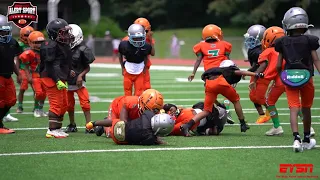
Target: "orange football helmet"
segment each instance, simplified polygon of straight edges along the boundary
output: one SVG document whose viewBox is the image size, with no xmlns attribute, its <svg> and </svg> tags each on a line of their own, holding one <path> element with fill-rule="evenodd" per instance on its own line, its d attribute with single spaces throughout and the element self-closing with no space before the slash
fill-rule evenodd
<svg viewBox="0 0 320 180">
<path fill-rule="evenodd" d="M 39 31 L 34 31 L 30 33 L 28 37 L 28 43 L 31 48 L 32 49 L 36 50 L 40 50 L 41 43 L 45 41 L 45 37 L 43 33 Z"/>
<path fill-rule="evenodd" d="M 21 41 L 25 44 L 29 43 L 28 42 L 28 37 L 30 33 L 34 31 L 34 29 L 30 26 L 26 26 L 26 27 L 21 29 L 20 32 L 20 41 Z"/>
<path fill-rule="evenodd" d="M 138 24 L 142 25 L 145 29 L 145 30 L 150 31 L 151 29 L 151 25 L 147 19 L 145 18 L 139 18 L 135 20 L 134 23 L 134 24 Z"/>
<path fill-rule="evenodd" d="M 283 29 L 279 27 L 275 26 L 273 26 L 269 28 L 264 32 L 263 37 L 261 42 L 263 50 L 264 49 L 265 49 L 273 46 L 276 39 L 280 38 L 286 35 L 285 34 L 285 33 Z"/>
<path fill-rule="evenodd" d="M 217 41 L 223 40 L 223 33 L 220 27 L 213 24 L 208 24 L 210 25 L 205 26 L 202 31 L 202 36 L 203 40 L 214 39 L 219 40 Z"/>
<path fill-rule="evenodd" d="M 157 114 L 160 113 L 161 108 L 162 110 L 164 100 L 163 99 L 163 95 L 158 91 L 154 89 L 147 89 L 149 90 L 145 90 L 139 97 L 139 101 L 138 99 L 139 105 L 139 109 L 140 113 L 143 113 L 145 109 L 146 110 L 150 110 Z"/>
</svg>

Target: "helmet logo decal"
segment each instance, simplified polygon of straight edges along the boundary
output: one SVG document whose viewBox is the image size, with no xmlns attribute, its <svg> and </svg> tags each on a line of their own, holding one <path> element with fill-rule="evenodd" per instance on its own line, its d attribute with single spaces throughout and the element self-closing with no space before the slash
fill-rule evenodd
<svg viewBox="0 0 320 180">
<path fill-rule="evenodd" d="M 33 22 L 37 23 L 38 22 L 37 7 L 32 5 L 31 2 L 15 2 L 10 6 L 8 6 L 7 19 L 8 22 L 13 22 L 17 27 L 22 28 L 23 28 L 30 25 Z"/>
</svg>

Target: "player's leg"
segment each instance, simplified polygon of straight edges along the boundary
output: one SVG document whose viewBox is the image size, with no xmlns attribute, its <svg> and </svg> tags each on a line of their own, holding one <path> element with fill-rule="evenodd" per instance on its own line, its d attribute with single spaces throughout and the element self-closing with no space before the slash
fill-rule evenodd
<svg viewBox="0 0 320 180">
<path fill-rule="evenodd" d="M 124 70 L 123 83 L 124 88 L 124 92 L 125 96 L 132 96 L 132 90 L 134 75 L 129 74 L 126 70 Z"/>
<path fill-rule="evenodd" d="M 46 136 L 48 138 L 65 138 L 69 136 L 61 131 L 63 116 L 61 117 L 62 111 L 63 113 L 64 103 L 64 99 L 62 98 L 66 98 L 64 95 L 64 91 L 62 90 L 58 90 L 55 83 L 52 79 L 48 78 L 41 78 L 42 82 L 44 85 L 48 99 L 49 103 L 49 111 L 48 115 L 49 121 L 49 127 L 47 131 Z"/>
<path fill-rule="evenodd" d="M 150 73 L 149 68 L 151 67 L 147 67 L 146 71 L 144 75 L 144 90 L 151 89 Z"/>
<path fill-rule="evenodd" d="M 9 111 L 11 107 L 15 105 L 16 101 L 16 91 L 13 80 L 10 76 L 10 78 L 5 78 L 0 76 L 0 134 L 10 134 L 16 132 L 12 130 L 5 127 L 2 121 L 4 117 Z"/>
<path fill-rule="evenodd" d="M 22 78 L 22 81 L 20 85 L 20 88 L 18 96 L 18 102 L 17 113 L 23 113 L 23 104 L 24 94 L 25 92 L 28 88 L 28 82 L 25 71 L 24 70 L 20 70 L 20 74 Z"/>
<path fill-rule="evenodd" d="M 252 102 L 255 103 L 255 107 L 257 108 L 259 115 L 258 119 L 255 122 L 259 124 L 264 123 L 270 120 L 270 117 L 267 109 L 266 114 L 263 112 L 262 108 L 262 106 L 260 110 L 260 106 L 265 104 L 266 100 L 265 98 L 270 82 L 269 80 L 258 79 L 256 85 L 256 89 L 250 91 L 249 97 Z"/>
<path fill-rule="evenodd" d="M 311 138 L 311 108 L 313 104 L 314 96 L 315 89 L 314 88 L 313 80 L 311 79 L 308 84 L 307 84 L 303 87 L 302 88 L 300 92 L 302 109 L 303 116 L 304 136 L 303 143 L 302 145 L 304 149 L 310 149 L 314 148 L 316 144 L 316 140 Z"/>
<path fill-rule="evenodd" d="M 265 113 L 261 104 L 256 103 L 252 102 L 254 103 L 254 107 L 255 107 L 259 115 L 260 116 L 264 116 L 265 114 Z M 255 93 L 254 95 L 255 91 L 256 90 L 253 90 L 249 92 L 249 95 L 250 99 L 254 99 Z M 251 77 L 250 79 L 250 83 L 252 83 L 254 78 L 255 77 Z"/>
<path fill-rule="evenodd" d="M 280 124 L 279 115 L 278 117 L 278 112 L 275 105 L 280 96 L 285 92 L 285 88 L 280 79 L 279 77 L 276 81 L 274 81 L 268 92 L 266 96 L 266 107 L 269 112 L 273 123 L 273 127 L 268 131 L 265 133 L 267 136 L 280 135 L 284 132 Z"/>
<path fill-rule="evenodd" d="M 205 92 L 204 109 L 203 111 L 197 114 L 187 123 L 180 126 L 180 129 L 184 135 L 184 136 L 188 137 L 192 135 L 189 132 L 190 128 L 201 121 L 200 120 L 204 118 L 209 115 L 212 111 L 212 107 L 214 106 L 214 102 L 216 101 L 217 97 L 217 91 L 219 87 L 217 86 L 219 85 L 218 82 L 220 82 L 217 79 L 213 80 L 207 80 L 205 86 Z"/>
<path fill-rule="evenodd" d="M 144 85 L 145 81 L 145 76 L 146 74 L 141 73 L 138 75 L 136 75 L 134 82 L 134 91 L 135 89 L 134 95 L 136 96 L 140 96 L 144 90 L 145 84 Z"/>
<path fill-rule="evenodd" d="M 91 108 L 89 99 L 89 95 L 88 90 L 84 87 L 83 87 L 79 89 L 78 88 L 77 93 L 79 98 L 80 104 L 81 107 L 85 117 L 86 121 L 86 123 L 89 123 L 91 120 L 91 115 L 90 110 Z M 92 130 L 86 129 L 86 133 L 94 133 L 94 130 Z"/>
<path fill-rule="evenodd" d="M 77 129 L 75 121 L 74 112 L 75 103 L 74 92 L 76 91 L 69 91 L 67 92 L 68 102 L 68 108 L 67 112 L 68 110 L 69 121 L 70 121 L 69 125 L 67 125 L 65 132 L 77 132 Z"/>
<path fill-rule="evenodd" d="M 288 105 L 290 109 L 290 120 L 291 128 L 294 138 L 293 148 L 295 152 L 299 152 L 303 151 L 302 145 L 301 142 L 301 138 L 298 129 L 298 123 L 297 116 L 298 118 L 298 113 L 301 107 L 300 100 L 300 95 L 299 97 L 300 90 L 296 88 L 292 88 L 285 86 L 286 96 L 287 94 Z"/>
<path fill-rule="evenodd" d="M 42 86 L 41 79 L 39 78 L 33 78 L 33 82 L 32 86 L 34 91 L 35 97 L 35 102 L 36 100 L 38 104 L 35 107 L 34 113 L 34 117 L 43 117 L 45 116 L 42 111 L 41 113 L 40 105 L 39 103 L 44 101 L 46 97 L 45 91 L 44 91 Z M 43 105 L 42 106 L 43 108 Z"/>
</svg>

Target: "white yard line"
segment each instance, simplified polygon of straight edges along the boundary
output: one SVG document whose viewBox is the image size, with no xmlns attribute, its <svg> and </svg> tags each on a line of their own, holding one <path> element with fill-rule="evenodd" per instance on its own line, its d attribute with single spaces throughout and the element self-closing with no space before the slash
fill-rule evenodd
<svg viewBox="0 0 320 180">
<path fill-rule="evenodd" d="M 4 153 L 0 154 L 0 156 L 23 156 L 38 155 L 59 154 L 71 154 L 88 153 L 92 153 L 113 152 L 132 152 L 153 151 L 180 151 L 201 150 L 225 150 L 230 149 L 234 150 L 243 149 L 277 149 L 288 148 L 292 148 L 292 146 L 288 145 L 280 145 L 278 146 L 235 146 L 215 147 L 191 147 L 171 148 L 147 148 L 127 149 L 111 149 L 91 150 L 83 150 L 63 151 L 50 151 L 30 152 L 10 153 Z M 320 146 L 316 146 L 316 147 L 320 147 Z"/>
<path fill-rule="evenodd" d="M 38 128 L 13 128 L 13 130 L 18 131 L 26 131 L 41 130 L 45 130 L 49 128 L 45 127 L 40 127 Z M 248 125 L 253 126 L 269 126 L 274 124 L 271 123 L 258 124 L 254 123 L 248 123 Z M 226 124 L 226 126 L 237 126 L 241 125 L 236 123 L 234 124 Z M 312 122 L 312 125 L 320 125 L 320 122 Z M 82 126 L 80 126 L 76 128 L 80 129 L 84 129 L 86 127 Z M 290 123 L 279 123 L 282 125 L 290 125 Z M 300 123 L 297 123 L 301 125 L 302 125 L 301 121 Z M 63 128 L 65 128 L 64 126 Z"/>
</svg>

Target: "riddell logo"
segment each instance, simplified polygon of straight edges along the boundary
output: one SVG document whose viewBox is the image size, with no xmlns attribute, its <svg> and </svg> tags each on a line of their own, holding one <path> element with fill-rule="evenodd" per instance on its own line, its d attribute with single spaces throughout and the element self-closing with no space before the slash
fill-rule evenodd
<svg viewBox="0 0 320 180">
<path fill-rule="evenodd" d="M 287 75 L 287 79 L 304 79 L 304 76 L 302 75 Z"/>
<path fill-rule="evenodd" d="M 29 25 L 33 22 L 38 22 L 37 7 L 32 5 L 31 2 L 14 2 L 12 6 L 8 6 L 8 10 L 7 14 L 8 22 L 13 22 L 17 27 L 22 28 L 23 28 Z"/>
<path fill-rule="evenodd" d="M 319 177 L 314 175 L 313 174 L 313 164 L 280 164 L 279 169 L 279 175 L 275 176 L 278 178 L 310 178 L 315 179 Z"/>
</svg>

